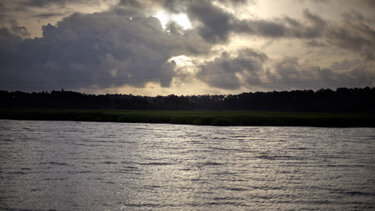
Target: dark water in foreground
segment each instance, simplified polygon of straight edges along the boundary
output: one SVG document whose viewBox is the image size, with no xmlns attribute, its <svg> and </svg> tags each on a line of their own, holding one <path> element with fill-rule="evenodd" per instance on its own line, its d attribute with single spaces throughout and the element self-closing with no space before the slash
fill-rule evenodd
<svg viewBox="0 0 375 211">
<path fill-rule="evenodd" d="M 306 210 L 375 210 L 375 128 L 339 128 L 279 127 L 221 127 L 178 125 L 76 122 L 30 121 L 0 120 L 0 210 L 26 209 L 37 210 L 191 210 L 255 210 L 259 209 Z"/>
</svg>

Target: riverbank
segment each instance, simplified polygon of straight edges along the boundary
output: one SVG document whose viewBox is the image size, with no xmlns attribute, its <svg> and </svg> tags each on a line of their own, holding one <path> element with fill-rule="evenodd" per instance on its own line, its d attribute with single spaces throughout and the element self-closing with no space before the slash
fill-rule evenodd
<svg viewBox="0 0 375 211">
<path fill-rule="evenodd" d="M 307 126 L 330 127 L 375 127 L 375 114 L 355 113 L 320 113 L 280 112 L 239 111 L 174 111 L 126 110 L 56 110 L 4 109 L 0 111 L 0 119 L 31 120 L 59 120 L 82 121 L 113 122 L 153 123 L 187 124 L 200 125 L 233 126 Z"/>
</svg>

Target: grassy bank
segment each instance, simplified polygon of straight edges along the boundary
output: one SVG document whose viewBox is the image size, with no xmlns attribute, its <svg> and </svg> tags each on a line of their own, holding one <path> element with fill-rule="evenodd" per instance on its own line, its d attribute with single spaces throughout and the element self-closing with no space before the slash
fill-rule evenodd
<svg viewBox="0 0 375 211">
<path fill-rule="evenodd" d="M 6 110 L 0 110 L 0 119 L 6 119 L 29 120 L 61 120 L 84 121 L 111 122 L 157 123 L 188 124 L 200 125 L 235 126 L 309 126 L 332 127 L 375 127 L 375 114 L 353 113 L 310 113 L 288 112 L 230 111 L 139 111 L 117 110 L 28 110 L 8 109 Z"/>
</svg>

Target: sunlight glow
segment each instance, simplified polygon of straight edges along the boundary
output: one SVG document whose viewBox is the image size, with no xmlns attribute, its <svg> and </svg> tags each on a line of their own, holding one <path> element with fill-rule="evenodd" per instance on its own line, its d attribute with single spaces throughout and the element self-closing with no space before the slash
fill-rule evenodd
<svg viewBox="0 0 375 211">
<path fill-rule="evenodd" d="M 173 15 L 172 14 L 171 19 L 179 25 L 185 30 L 192 28 L 191 22 L 190 21 L 186 14 L 184 14 L 180 13 L 182 14 Z"/>
<path fill-rule="evenodd" d="M 180 55 L 180 56 L 171 57 L 168 61 L 173 61 L 175 62 L 177 67 L 192 66 L 193 66 L 192 59 L 184 55 Z"/>
<path fill-rule="evenodd" d="M 164 30 L 169 22 L 175 22 L 185 30 L 192 28 L 191 22 L 190 21 L 186 14 L 181 13 L 179 14 L 170 14 L 163 10 L 159 10 L 154 16 L 159 19 L 160 22 Z"/>
<path fill-rule="evenodd" d="M 159 19 L 160 22 L 163 28 L 164 30 L 166 26 L 169 21 L 169 19 L 168 15 L 165 11 L 159 10 L 154 16 L 158 19 Z"/>
<path fill-rule="evenodd" d="M 184 55 L 180 55 L 178 56 L 172 57 L 167 61 L 171 62 L 175 62 L 176 66 L 174 70 L 174 71 L 177 75 L 180 74 L 187 76 L 186 75 L 186 74 L 191 75 L 195 75 L 199 70 L 196 65 L 196 61 L 192 61 L 195 59 Z"/>
</svg>

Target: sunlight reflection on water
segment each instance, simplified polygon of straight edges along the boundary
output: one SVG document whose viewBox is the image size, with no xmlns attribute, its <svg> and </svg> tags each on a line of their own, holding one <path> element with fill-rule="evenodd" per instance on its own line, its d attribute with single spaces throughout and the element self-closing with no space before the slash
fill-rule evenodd
<svg viewBox="0 0 375 211">
<path fill-rule="evenodd" d="M 136 209 L 208 210 L 291 209 L 356 210 L 375 209 L 375 130 L 371 128 L 322 128 L 300 127 L 222 127 L 158 124 L 100 123 L 84 122 L 22 121 L 0 120 L 0 209 L 65 210 L 131 210 Z"/>
</svg>

